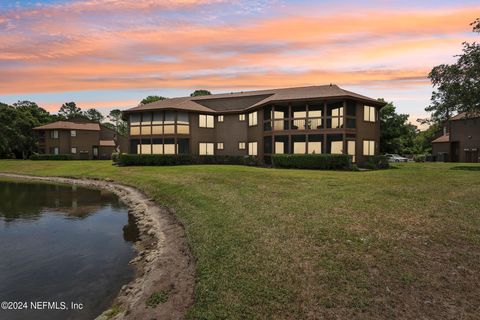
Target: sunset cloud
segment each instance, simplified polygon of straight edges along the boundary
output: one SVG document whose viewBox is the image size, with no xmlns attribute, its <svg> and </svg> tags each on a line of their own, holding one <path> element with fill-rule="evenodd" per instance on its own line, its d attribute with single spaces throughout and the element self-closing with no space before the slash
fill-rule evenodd
<svg viewBox="0 0 480 320">
<path fill-rule="evenodd" d="M 428 86 L 427 74 L 434 65 L 451 61 L 452 56 L 460 52 L 462 41 L 474 39 L 468 25 L 480 11 L 480 6 L 469 3 L 462 6 L 398 7 L 394 10 L 381 5 L 361 6 L 352 2 L 349 11 L 330 5 L 329 10 L 323 10 L 327 5 L 297 4 L 293 2 L 269 0 L 249 2 L 234 0 L 171 0 L 89 0 L 85 1 L 67 1 L 9 8 L 0 12 L 0 67 L 3 75 L 0 79 L 0 94 L 6 95 L 91 90 L 206 87 L 214 90 L 288 86 L 330 83 L 380 88 Z"/>
</svg>

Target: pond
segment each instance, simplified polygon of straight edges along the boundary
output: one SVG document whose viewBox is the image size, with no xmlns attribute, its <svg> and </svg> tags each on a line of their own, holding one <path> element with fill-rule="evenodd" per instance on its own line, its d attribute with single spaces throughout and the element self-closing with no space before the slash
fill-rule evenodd
<svg viewBox="0 0 480 320">
<path fill-rule="evenodd" d="M 115 195 L 107 192 L 75 186 L 40 183 L 8 182 L 0 182 L 0 301 L 19 302 L 15 307 L 28 310 L 4 310 L 0 309 L 0 319 L 93 319 L 109 307 L 122 286 L 133 278 L 133 268 L 127 264 L 134 256 L 133 242 L 137 240 L 138 234 L 133 217 L 128 215 L 128 210 Z"/>
</svg>

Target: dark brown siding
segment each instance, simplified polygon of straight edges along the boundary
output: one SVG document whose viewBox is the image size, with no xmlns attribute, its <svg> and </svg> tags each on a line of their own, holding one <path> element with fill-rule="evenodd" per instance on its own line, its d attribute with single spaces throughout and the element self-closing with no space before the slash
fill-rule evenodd
<svg viewBox="0 0 480 320">
<path fill-rule="evenodd" d="M 454 143 L 453 145 L 458 147 L 459 162 L 472 162 L 472 159 L 467 159 L 468 153 L 472 152 L 475 154 L 476 150 L 476 162 L 479 162 L 478 155 L 479 157 L 480 143 L 480 118 L 473 118 L 469 119 L 465 119 L 450 121 L 450 141 Z M 456 145 L 455 142 L 459 142 Z"/>
</svg>

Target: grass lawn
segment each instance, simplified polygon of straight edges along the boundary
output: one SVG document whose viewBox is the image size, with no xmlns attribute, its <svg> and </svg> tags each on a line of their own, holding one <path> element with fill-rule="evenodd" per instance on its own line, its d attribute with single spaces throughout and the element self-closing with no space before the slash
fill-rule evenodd
<svg viewBox="0 0 480 320">
<path fill-rule="evenodd" d="M 474 318 L 479 315 L 480 287 L 480 165 L 429 163 L 398 164 L 391 170 L 364 172 L 346 172 L 283 170 L 236 166 L 114 167 L 109 161 L 0 161 L 0 171 L 40 175 L 107 178 L 141 188 L 158 202 L 174 209 L 178 218 L 185 223 L 190 244 L 197 261 L 196 303 L 189 312 L 189 319 L 294 319 L 455 318 Z"/>
</svg>

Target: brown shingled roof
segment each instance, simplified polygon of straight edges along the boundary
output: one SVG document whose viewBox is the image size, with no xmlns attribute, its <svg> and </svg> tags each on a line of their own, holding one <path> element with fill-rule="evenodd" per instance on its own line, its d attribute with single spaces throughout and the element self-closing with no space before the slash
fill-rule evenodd
<svg viewBox="0 0 480 320">
<path fill-rule="evenodd" d="M 467 118 L 477 118 L 480 117 L 480 113 L 478 114 L 471 114 L 467 117 L 467 113 L 465 112 L 461 113 L 460 113 L 450 119 L 453 120 L 459 120 Z"/>
<path fill-rule="evenodd" d="M 325 85 L 323 86 L 316 86 L 288 88 L 231 93 L 217 94 L 204 96 L 175 98 L 158 101 L 143 105 L 138 106 L 124 111 L 126 113 L 145 110 L 174 109 L 211 113 L 226 112 L 235 112 L 244 111 L 262 106 L 264 104 L 283 101 L 308 100 L 332 98 L 353 98 L 359 100 L 378 106 L 383 106 L 386 104 L 377 100 L 342 89 L 336 85 Z"/>
<path fill-rule="evenodd" d="M 58 122 L 55 122 L 40 126 L 33 128 L 35 130 L 81 130 L 96 131 L 100 131 L 100 126 L 98 123 L 86 122 L 61 121 L 60 121 L 56 121 Z"/>
<path fill-rule="evenodd" d="M 431 142 L 433 143 L 437 143 L 450 142 L 450 139 L 449 134 L 444 134 L 446 135 L 443 135 L 436 139 Z"/>
</svg>

